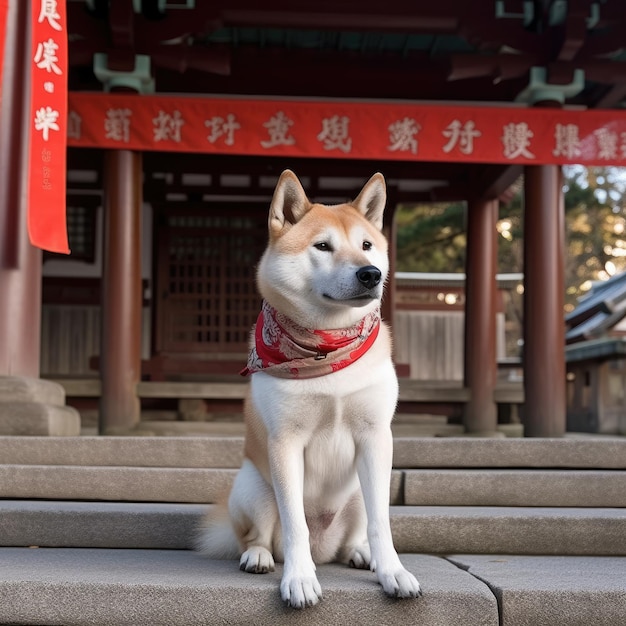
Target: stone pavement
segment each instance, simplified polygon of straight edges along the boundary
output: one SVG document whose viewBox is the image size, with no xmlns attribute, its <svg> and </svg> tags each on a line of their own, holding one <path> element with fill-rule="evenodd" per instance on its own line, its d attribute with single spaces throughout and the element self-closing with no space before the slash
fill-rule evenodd
<svg viewBox="0 0 626 626">
<path fill-rule="evenodd" d="M 530 556 L 510 555 L 506 556 L 486 555 L 453 555 L 448 560 L 488 584 L 498 601 L 502 625 L 529 626 L 552 625 L 587 626 L 599 625 L 608 626 L 623 626 L 626 622 L 626 558 L 622 557 Z"/>
<path fill-rule="evenodd" d="M 0 624 L 174 626 L 225 624 L 265 625 L 299 624 L 396 626 L 403 623 L 424 626 L 617 626 L 626 623 L 626 557 L 564 557 L 488 555 L 456 555 L 448 557 L 409 554 L 401 555 L 404 563 L 420 580 L 425 595 L 417 600 L 393 600 L 385 597 L 371 572 L 328 564 L 317 569 L 325 597 L 318 606 L 300 612 L 283 606 L 278 591 L 281 569 L 266 575 L 253 575 L 240 572 L 235 561 L 212 561 L 186 550 L 145 550 L 0 548 Z"/>
</svg>

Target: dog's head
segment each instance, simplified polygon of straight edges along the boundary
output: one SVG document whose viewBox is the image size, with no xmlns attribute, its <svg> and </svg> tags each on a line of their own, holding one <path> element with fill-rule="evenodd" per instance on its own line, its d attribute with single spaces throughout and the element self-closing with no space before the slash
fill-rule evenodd
<svg viewBox="0 0 626 626">
<path fill-rule="evenodd" d="M 388 269 L 387 242 L 381 231 L 386 197 L 385 181 L 381 173 L 374 174 L 365 185 L 355 200 L 349 203 L 329 206 L 310 202 L 294 173 L 287 169 L 279 179 L 270 207 L 268 224 L 269 232 L 269 244 L 259 265 L 258 284 L 262 296 L 275 308 L 307 328 L 338 328 L 350 326 L 379 306 Z"/>
</svg>

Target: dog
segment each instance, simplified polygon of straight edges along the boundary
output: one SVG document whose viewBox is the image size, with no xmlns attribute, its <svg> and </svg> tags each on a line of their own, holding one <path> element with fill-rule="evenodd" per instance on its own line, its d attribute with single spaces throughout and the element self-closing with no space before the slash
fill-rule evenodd
<svg viewBox="0 0 626 626">
<path fill-rule="evenodd" d="M 389 499 L 393 441 L 390 426 L 397 402 L 398 384 L 392 360 L 390 332 L 380 317 L 381 300 L 388 269 L 387 242 L 382 233 L 386 188 L 382 173 L 373 174 L 352 203 L 328 205 L 310 202 L 296 174 L 286 169 L 278 179 L 268 215 L 269 242 L 257 268 L 257 285 L 264 304 L 252 334 L 249 360 L 243 374 L 252 376 L 244 408 L 246 432 L 243 463 L 233 483 L 227 503 L 204 519 L 195 547 L 211 558 L 240 558 L 240 570 L 261 574 L 274 570 L 275 561 L 284 562 L 280 591 L 284 603 L 298 609 L 315 605 L 323 596 L 314 565 L 336 561 L 374 571 L 387 596 L 413 599 L 421 595 L 420 583 L 402 565 L 393 544 L 389 518 Z"/>
</svg>

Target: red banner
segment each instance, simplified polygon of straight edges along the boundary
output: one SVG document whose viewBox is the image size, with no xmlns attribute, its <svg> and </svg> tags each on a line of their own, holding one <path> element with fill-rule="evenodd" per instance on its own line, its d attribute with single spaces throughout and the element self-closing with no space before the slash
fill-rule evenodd
<svg viewBox="0 0 626 626">
<path fill-rule="evenodd" d="M 8 0 L 0 0 L 0 105 L 2 101 L 2 77 L 4 62 L 4 51 L 6 39 L 6 24 L 8 8 Z"/>
<path fill-rule="evenodd" d="M 455 106 L 337 101 L 318 101 L 223 98 L 204 98 L 113 94 L 69 93 L 68 146 L 249 155 L 430 161 L 542 164 L 626 165 L 626 111 L 586 110 L 480 106 Z"/>
<path fill-rule="evenodd" d="M 67 133 L 67 37 L 65 0 L 31 0 L 31 75 L 29 189 L 28 232 L 33 245 L 56 252 L 69 253 L 66 224 L 66 155 Z"/>
</svg>

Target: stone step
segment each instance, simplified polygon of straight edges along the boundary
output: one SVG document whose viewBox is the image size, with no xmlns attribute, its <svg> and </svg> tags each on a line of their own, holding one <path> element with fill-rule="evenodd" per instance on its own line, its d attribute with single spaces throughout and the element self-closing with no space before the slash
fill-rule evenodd
<svg viewBox="0 0 626 626">
<path fill-rule="evenodd" d="M 418 470 L 392 470 L 389 503 L 425 506 L 507 506 L 626 507 L 626 471 L 612 470 L 519 470 L 501 469 L 475 470 L 422 469 Z M 229 490 L 238 469 L 207 468 L 33 465 L 0 465 L 0 497 L 20 499 L 88 500 L 147 502 L 214 503 Z"/>
<path fill-rule="evenodd" d="M 78 466 L 0 465 L 0 498 L 46 499 L 59 500 L 85 500 L 200 503 L 214 503 L 229 490 L 238 469 L 199 468 L 114 467 Z M 403 504 L 403 472 L 394 469 L 391 476 L 390 489 L 390 503 Z"/>
<path fill-rule="evenodd" d="M 71 438 L 59 437 L 0 437 L 0 463 L 6 464 L 33 465 L 167 467 L 202 468 L 212 467 L 223 468 L 239 468 L 243 457 L 243 437 L 189 437 L 167 438 L 143 437 L 118 437 L 96 436 Z"/>
<path fill-rule="evenodd" d="M 624 583 L 626 568 L 626 559 L 622 557 L 601 557 L 482 555 L 453 555 L 447 559 L 486 583 L 499 600 L 501 626 L 615 626 L 625 623 L 626 609 L 626 587 Z"/>
<path fill-rule="evenodd" d="M 351 624 L 382 626 L 394 624 L 419 624 L 425 626 L 498 626 L 497 600 L 487 585 L 469 573 L 442 558 L 422 555 L 402 555 L 405 566 L 424 581 L 424 597 L 416 600 L 392 600 L 385 597 L 372 572 L 336 565 L 321 565 L 316 572 L 325 596 L 317 606 L 299 612 L 283 605 L 278 592 L 282 567 L 279 563 L 275 572 L 263 575 L 241 573 L 235 561 L 211 561 L 189 551 L 163 550 L 40 549 L 0 548 L 0 598 L 0 623 L 124 626 L 191 626 L 203 624 L 279 625 L 322 624 L 326 626 Z"/>
<path fill-rule="evenodd" d="M 616 626 L 623 623 L 626 593 L 623 583 L 626 557 L 561 557 L 456 554 L 446 558 L 429 555 L 401 554 L 402 563 L 419 578 L 424 595 L 418 600 L 393 600 L 385 597 L 371 572 L 333 564 L 318 566 L 317 573 L 324 595 L 319 605 L 300 612 L 284 607 L 278 590 L 282 567 L 279 563 L 275 572 L 263 575 L 253 575 L 240 572 L 235 561 L 209 561 L 190 551 L 167 550 L 46 549 L 0 548 L 0 623 L 123 626 L 185 626 L 218 624 L 342 626 L 348 624 L 384 626 L 415 623 L 424 626 L 571 626 L 575 624 Z"/>
<path fill-rule="evenodd" d="M 127 467 L 6 465 L 0 465 L 0 497 L 7 498 L 66 500 L 89 500 L 155 502 L 212 503 L 228 490 L 237 473 L 237 469 L 227 469 Z"/>
<path fill-rule="evenodd" d="M 399 552 L 438 554 L 468 553 L 483 554 L 605 555 L 626 556 L 626 509 L 606 508 L 392 506 L 390 510 L 395 545 Z M 103 502 L 68 502 L 0 500 L 0 545 L 87 548 L 92 547 L 101 548 L 184 549 L 192 546 L 194 533 L 201 517 L 212 505 Z"/>
<path fill-rule="evenodd" d="M 143 415 L 141 422 L 129 430 L 115 434 L 123 434 L 131 436 L 156 437 L 178 437 L 237 436 L 243 437 L 245 428 L 241 418 L 237 421 L 227 421 L 223 418 L 218 421 L 181 421 L 146 419 Z M 465 431 L 463 424 L 448 424 L 445 417 L 438 420 L 402 422 L 393 421 L 392 432 L 396 437 L 462 437 Z M 523 437 L 523 427 L 517 424 L 499 426 L 498 430 L 501 437 L 510 436 Z M 83 434 L 88 435 L 98 434 L 96 430 L 89 432 L 86 428 Z"/>
<path fill-rule="evenodd" d="M 498 506 L 599 507 L 626 507 L 626 471 L 612 470 L 547 470 L 525 469 L 521 470 L 501 469 L 477 470 L 473 469 L 453 470 L 430 469 L 426 470 L 405 470 L 402 503 L 408 505 Z"/>
<path fill-rule="evenodd" d="M 236 468 L 240 466 L 243 452 L 243 437 L 209 436 L 199 437 L 0 437 L 0 463 L 20 465 L 76 465 L 208 468 Z M 531 468 L 626 469 L 626 438 L 503 439 L 435 438 L 398 437 L 394 439 L 394 467 L 399 468 Z"/>
</svg>

